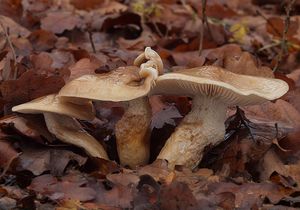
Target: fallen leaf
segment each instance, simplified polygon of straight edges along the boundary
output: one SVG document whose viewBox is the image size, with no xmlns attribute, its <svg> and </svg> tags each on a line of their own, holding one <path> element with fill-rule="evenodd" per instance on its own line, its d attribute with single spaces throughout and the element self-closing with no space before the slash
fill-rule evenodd
<svg viewBox="0 0 300 210">
<path fill-rule="evenodd" d="M 100 66 L 104 64 L 97 59 L 95 58 L 83 58 L 78 61 L 73 65 L 69 67 L 71 74 L 69 79 L 72 80 L 79 77 L 83 75 L 90 74 L 95 74 L 95 70 Z"/>
<path fill-rule="evenodd" d="M 267 30 L 269 33 L 276 37 L 282 37 L 282 34 L 284 30 L 285 24 L 283 19 L 279 17 L 270 17 L 272 18 L 268 18 L 267 25 L 266 23 Z M 295 21 L 291 20 L 290 22 L 290 26 L 288 29 L 286 36 L 288 37 L 292 37 L 297 34 L 297 29 L 298 31 L 299 24 L 297 20 Z"/>
<path fill-rule="evenodd" d="M 46 17 L 41 20 L 41 29 L 45 29 L 44 30 L 53 32 L 55 34 L 60 34 L 64 32 L 66 30 L 72 30 L 76 27 L 77 27 L 81 26 L 82 22 L 82 21 L 79 16 L 74 13 L 67 11 L 54 11 L 52 12 L 48 12 Z"/>
<path fill-rule="evenodd" d="M 251 54 L 247 52 L 242 52 L 239 56 L 235 55 L 235 56 L 230 55 L 230 54 L 225 56 L 224 63 L 224 68 L 234 73 L 254 76 L 269 77 L 273 79 L 274 75 L 271 69 L 267 67 L 261 67 L 263 66 L 258 67 L 254 60 L 254 59 Z"/>
<path fill-rule="evenodd" d="M 22 146 L 22 154 L 19 159 L 18 170 L 27 170 L 31 171 L 35 175 L 40 175 L 47 171 L 51 171 L 51 175 L 59 176 L 63 175 L 65 169 L 70 161 L 76 161 L 80 167 L 86 162 L 87 158 L 81 156 L 70 151 L 45 148 L 33 147 L 26 147 Z"/>
<path fill-rule="evenodd" d="M 4 169 L 9 166 L 12 162 L 12 161 L 18 157 L 18 153 L 9 142 L 4 140 L 0 140 L 0 166 L 3 170 Z M 1 173 L 0 175 L 1 177 Z"/>
<path fill-rule="evenodd" d="M 57 40 L 57 38 L 53 32 L 48 31 L 40 29 L 33 31 L 29 36 L 28 38 L 31 43 L 33 47 L 36 51 L 46 51 L 51 49 L 55 47 L 55 44 Z"/>
<path fill-rule="evenodd" d="M 167 106 L 165 107 L 161 110 L 155 113 L 152 117 L 151 126 L 150 124 L 151 129 L 156 128 L 162 128 L 165 124 L 169 124 L 175 126 L 176 124 L 174 120 L 176 118 L 182 118 L 183 116 L 181 115 L 176 107 L 171 105 L 172 106 Z"/>
<path fill-rule="evenodd" d="M 243 108 L 246 114 L 247 118 L 254 122 L 264 122 L 275 125 L 273 124 L 277 123 L 279 127 L 294 128 L 300 127 L 300 115 L 299 111 L 294 108 L 291 104 L 281 99 L 277 99 L 275 103 L 271 102 L 267 102 L 260 105 L 249 106 Z"/>
<path fill-rule="evenodd" d="M 43 119 L 41 116 L 33 115 L 31 115 L 25 117 L 27 118 L 16 115 L 7 115 L 7 116 L 1 119 L 0 122 L 0 128 L 8 135 L 22 135 L 26 137 L 30 138 L 42 144 L 45 144 L 45 139 L 49 142 L 53 142 L 55 140 L 54 139 L 47 129 Z"/>
<path fill-rule="evenodd" d="M 4 100 L 9 103 L 15 105 L 29 101 L 42 96 L 58 92 L 64 84 L 64 82 L 62 78 L 58 76 L 52 76 L 48 77 L 44 75 L 37 75 L 34 71 L 30 70 L 23 74 L 16 80 L 10 80 L 4 81 L 1 85 L 1 92 Z"/>
<path fill-rule="evenodd" d="M 80 175 L 69 175 L 64 177 L 60 180 L 48 174 L 44 174 L 33 179 L 31 184 L 27 188 L 48 197 L 53 200 L 57 200 L 72 199 L 82 201 L 88 201 L 94 199 L 96 196 L 96 191 L 89 187 L 84 186 L 87 182 L 86 178 L 85 178 Z"/>
<path fill-rule="evenodd" d="M 181 182 L 173 181 L 170 185 L 164 186 L 161 187 L 160 196 L 160 208 L 163 209 L 185 209 L 194 210 L 201 209 L 201 206 L 199 206 L 197 201 L 187 184 Z"/>
<path fill-rule="evenodd" d="M 17 23 L 13 20 L 8 17 L 1 15 L 0 16 L 0 20 L 3 25 L 6 29 L 9 29 L 10 34 L 12 34 L 16 37 L 20 36 L 23 37 L 27 37 L 30 33 L 30 31 L 24 27 L 23 27 Z M 4 28 L 0 27 L 0 33 L 3 34 L 4 34 L 3 29 Z"/>
</svg>

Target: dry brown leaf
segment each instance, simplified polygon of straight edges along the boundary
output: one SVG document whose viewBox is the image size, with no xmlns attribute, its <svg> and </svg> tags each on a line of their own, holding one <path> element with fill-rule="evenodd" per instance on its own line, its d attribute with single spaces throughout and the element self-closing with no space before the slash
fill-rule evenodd
<svg viewBox="0 0 300 210">
<path fill-rule="evenodd" d="M 28 38 L 31 43 L 36 51 L 46 51 L 51 49 L 54 48 L 57 38 L 53 32 L 48 31 L 40 29 L 33 31 L 29 36 Z"/>
<path fill-rule="evenodd" d="M 268 20 L 266 26 L 268 32 L 274 36 L 277 37 L 281 38 L 284 30 L 285 24 L 283 19 L 279 17 L 270 17 L 272 18 L 268 18 Z M 296 21 L 291 20 L 290 22 L 290 26 L 288 29 L 286 36 L 288 37 L 292 37 L 297 34 L 298 26 L 299 28 L 299 23 L 296 19 Z"/>
<path fill-rule="evenodd" d="M 72 199 L 82 201 L 88 201 L 94 199 L 96 196 L 96 191 L 89 187 L 84 186 L 87 182 L 86 178 L 80 175 L 73 174 L 66 176 L 59 180 L 51 175 L 47 174 L 36 177 L 32 181 L 32 182 L 28 188 L 29 189 L 42 194 L 43 195 L 48 197 L 53 200 Z"/>
<path fill-rule="evenodd" d="M 197 51 L 192 51 L 190 52 L 174 52 L 171 54 L 175 62 L 178 66 L 183 66 L 187 68 L 200 67 L 204 65 L 205 61 L 206 60 L 204 56 L 199 56 L 199 52 Z"/>
<path fill-rule="evenodd" d="M 0 167 L 3 169 L 9 166 L 9 164 L 11 164 L 14 159 L 18 157 L 18 153 L 9 142 L 4 140 L 0 140 Z"/>
<path fill-rule="evenodd" d="M 60 34 L 64 32 L 66 30 L 72 30 L 76 27 L 78 27 L 82 25 L 82 21 L 79 16 L 71 12 L 67 11 L 55 11 L 53 12 L 48 12 L 46 17 L 41 20 L 41 28 L 47 31 L 50 31 L 56 34 Z"/>
<path fill-rule="evenodd" d="M 77 9 L 82 10 L 88 10 L 97 9 L 103 6 L 103 2 L 104 4 L 105 0 L 84 0 L 86 1 L 78 0 L 71 0 L 70 3 L 72 5 Z"/>
<path fill-rule="evenodd" d="M 20 134 L 32 139 L 42 144 L 44 144 L 46 139 L 48 142 L 52 142 L 56 139 L 51 135 L 47 129 L 42 116 L 38 115 L 26 115 L 26 118 L 21 116 L 15 115 L 7 115 L 0 120 L 0 126 L 5 132 L 5 128 L 9 130 L 13 130 L 13 133 L 18 134 Z"/>
<path fill-rule="evenodd" d="M 62 78 L 58 76 L 52 76 L 48 77 L 43 75 L 37 75 L 34 71 L 30 70 L 23 74 L 16 80 L 10 80 L 4 81 L 1 85 L 1 91 L 3 98 L 7 103 L 11 103 L 11 105 L 14 105 L 26 102 L 42 96 L 58 92 L 64 84 L 64 82 Z"/>
<path fill-rule="evenodd" d="M 28 0 L 22 0 L 22 5 L 24 9 L 25 10 L 31 12 L 36 12 L 36 13 L 44 11 L 50 7 L 53 3 L 52 1 L 42 1 L 34 0 L 36 1 Z"/>
<path fill-rule="evenodd" d="M 224 63 L 224 68 L 234 73 L 254 76 L 269 77 L 273 78 L 274 76 L 273 72 L 270 68 L 266 67 L 258 67 L 257 64 L 251 54 L 247 52 L 242 52 L 239 56 L 235 55 L 234 56 L 230 55 L 231 54 L 225 56 Z"/>
<path fill-rule="evenodd" d="M 10 34 L 11 34 L 16 37 L 20 36 L 23 37 L 27 37 L 30 33 L 30 31 L 24 27 L 23 27 L 17 23 L 13 20 L 8 17 L 1 15 L 0 16 L 0 20 L 4 27 L 9 29 Z M 3 34 L 3 29 L 4 28 L 0 27 L 0 33 Z"/>
<path fill-rule="evenodd" d="M 291 104 L 281 99 L 278 99 L 275 103 L 271 102 L 267 102 L 261 105 L 257 105 L 245 107 L 242 109 L 245 111 L 247 118 L 254 122 L 265 122 L 271 125 L 277 123 L 279 127 L 294 128 L 300 127 L 300 115 L 299 111 L 294 108 Z"/>
<path fill-rule="evenodd" d="M 18 166 L 18 170 L 28 170 L 32 172 L 36 176 L 41 174 L 47 171 L 51 171 L 51 174 L 57 176 L 62 176 L 66 167 L 70 161 L 76 161 L 80 167 L 86 162 L 87 158 L 81 156 L 70 151 L 64 150 L 59 150 L 46 148 L 30 147 L 22 146 L 22 153 L 19 159 Z"/>
<path fill-rule="evenodd" d="M 42 74 L 47 75 L 49 76 L 54 74 L 54 69 L 50 66 L 52 66 L 53 61 L 49 53 L 45 52 L 42 52 L 38 54 L 34 54 L 30 56 L 30 59 L 31 61 L 35 72 L 42 75 Z"/>
<path fill-rule="evenodd" d="M 78 61 L 73 65 L 69 67 L 69 69 L 71 73 L 69 80 L 72 80 L 83 75 L 90 74 L 95 74 L 95 70 L 104 64 L 102 63 L 97 59 L 95 58 L 83 58 Z"/>
<path fill-rule="evenodd" d="M 28 40 L 28 39 L 20 37 L 16 38 L 18 37 L 12 37 L 11 40 L 14 47 L 14 49 L 16 53 L 17 56 L 27 56 L 31 53 L 33 49 L 31 44 Z"/>
<path fill-rule="evenodd" d="M 129 50 L 142 50 L 147 46 L 151 47 L 155 45 L 158 39 L 158 37 L 154 34 L 148 31 L 145 31 L 145 29 L 137 39 L 133 39 L 131 40 L 120 37 L 117 41 L 121 48 Z"/>
</svg>

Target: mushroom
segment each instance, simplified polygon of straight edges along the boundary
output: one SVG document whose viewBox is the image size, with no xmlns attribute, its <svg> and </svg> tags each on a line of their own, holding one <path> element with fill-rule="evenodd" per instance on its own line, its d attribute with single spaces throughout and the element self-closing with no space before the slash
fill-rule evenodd
<svg viewBox="0 0 300 210">
<path fill-rule="evenodd" d="M 65 100 L 77 101 L 84 100 L 92 100 L 111 101 L 115 102 L 126 101 L 126 106 L 124 114 L 120 120 L 116 123 L 115 130 L 117 149 L 121 165 L 127 165 L 132 168 L 148 163 L 150 154 L 150 134 L 151 108 L 149 104 L 147 95 L 151 89 L 155 80 L 163 71 L 162 62 L 158 54 L 147 46 L 144 53 L 137 58 L 134 63 L 136 66 L 121 67 L 108 73 L 96 75 L 85 75 L 69 82 L 63 87 L 59 93 L 59 96 Z"/>
<path fill-rule="evenodd" d="M 85 101 L 80 105 L 72 103 L 66 101 L 62 101 L 58 98 L 56 94 L 51 94 L 46 96 L 45 96 L 32 100 L 32 101 L 15 106 L 12 109 L 12 111 L 17 112 L 34 114 L 35 113 L 42 113 L 47 112 L 67 115 L 71 117 L 72 117 L 85 120 L 90 120 L 94 119 L 95 116 L 94 109 L 91 102 L 89 101 Z"/>
<path fill-rule="evenodd" d="M 74 104 L 69 102 L 61 101 L 55 94 L 51 94 L 43 97 L 38 98 L 32 101 L 19 105 L 12 108 L 13 111 L 23 113 L 29 113 L 33 114 L 42 113 L 45 119 L 46 125 L 50 133 L 54 135 L 63 142 L 75 145 L 81 147 L 86 150 L 88 154 L 94 157 L 100 157 L 98 158 L 108 159 L 106 152 L 102 146 L 98 141 L 85 131 L 79 123 L 75 118 L 86 120 L 90 120 L 94 119 L 94 111 L 93 106 L 91 102 L 85 101 L 82 105 Z"/>
<path fill-rule="evenodd" d="M 269 100 L 273 100 L 278 98 L 285 94 L 288 90 L 288 85 L 283 81 L 278 79 L 241 75 L 226 71 L 220 67 L 210 66 L 204 66 L 202 67 L 182 70 L 172 73 L 165 74 L 159 77 L 156 81 L 156 85 L 150 93 L 153 94 L 187 95 L 193 97 L 192 109 L 188 115 L 187 114 L 171 136 L 170 136 L 157 158 L 160 159 L 166 159 L 169 163 L 169 167 L 172 168 L 176 165 L 183 165 L 192 168 L 197 167 L 202 157 L 205 146 L 215 145 L 224 139 L 225 129 L 224 123 L 226 114 L 226 107 L 233 105 L 249 105 L 258 104 Z"/>
<path fill-rule="evenodd" d="M 47 127 L 50 133 L 54 134 L 57 138 L 66 143 L 72 144 L 82 148 L 90 155 L 93 157 L 96 157 L 108 160 L 108 155 L 103 147 L 96 139 L 83 129 L 79 122 L 73 118 L 64 115 L 52 113 L 43 113 Z"/>
</svg>

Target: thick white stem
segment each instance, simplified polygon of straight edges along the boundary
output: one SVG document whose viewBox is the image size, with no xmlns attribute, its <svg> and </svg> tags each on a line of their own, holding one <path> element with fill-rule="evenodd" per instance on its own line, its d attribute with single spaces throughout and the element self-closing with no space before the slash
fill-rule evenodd
<svg viewBox="0 0 300 210">
<path fill-rule="evenodd" d="M 151 112 L 151 108 L 147 97 L 141 97 L 128 102 L 128 106 L 124 114 L 120 120 L 116 124 L 115 131 L 117 147 L 119 157 L 121 165 L 127 165 L 134 169 L 137 166 L 147 164 L 149 160 L 150 152 L 150 132 Z"/>
<path fill-rule="evenodd" d="M 66 116 L 58 114 L 50 113 L 44 113 L 45 122 L 50 133 L 54 135 L 63 142 L 77 146 L 82 148 L 91 156 L 105 159 L 109 159 L 107 154 L 103 147 L 95 138 L 85 131 L 79 123 L 73 118 Z"/>
<path fill-rule="evenodd" d="M 224 125 L 226 110 L 226 105 L 217 99 L 207 97 L 195 96 L 191 112 L 187 115 L 185 117 L 175 131 L 170 137 L 161 151 L 157 159 L 164 159 L 168 160 L 170 169 L 177 165 L 183 165 L 192 168 L 196 167 L 199 163 L 203 155 L 204 148 L 210 145 L 215 145 L 223 140 L 225 132 L 225 125 Z"/>
</svg>

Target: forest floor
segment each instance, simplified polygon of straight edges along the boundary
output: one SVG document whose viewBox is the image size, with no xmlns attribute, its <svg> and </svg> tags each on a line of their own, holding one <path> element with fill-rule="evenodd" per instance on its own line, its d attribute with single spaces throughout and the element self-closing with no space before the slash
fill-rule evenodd
<svg viewBox="0 0 300 210">
<path fill-rule="evenodd" d="M 106 209 L 283 209 L 300 209 L 300 14 L 300 0 L 227 0 L 180 0 L 134 0 L 130 1 L 84 0 L 0 0 L 0 105 L 2 117 L 0 121 L 0 209 Z M 81 125 L 105 147 L 111 161 L 90 157 L 82 149 L 62 142 L 49 133 L 44 122 L 43 116 L 39 114 L 21 114 L 12 112 L 12 107 L 52 93 L 56 93 L 68 82 L 82 75 L 107 73 L 121 66 L 132 66 L 135 59 L 146 47 L 150 47 L 158 53 L 163 61 L 165 72 L 207 65 L 214 65 L 241 74 L 282 79 L 288 83 L 289 91 L 279 99 L 259 105 L 240 107 L 228 107 L 225 139 L 221 144 L 207 149 L 199 166 L 194 171 L 180 165 L 170 170 L 166 161 L 155 159 L 167 139 L 191 108 L 191 99 L 186 96 L 150 96 L 152 111 L 150 164 L 132 169 L 119 165 L 114 132 L 115 124 L 122 116 L 124 112 L 122 103 L 94 102 L 98 121 L 80 121 Z"/>
</svg>

